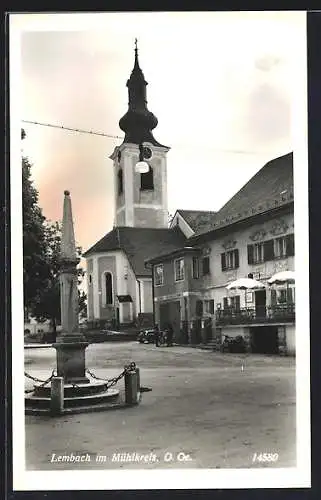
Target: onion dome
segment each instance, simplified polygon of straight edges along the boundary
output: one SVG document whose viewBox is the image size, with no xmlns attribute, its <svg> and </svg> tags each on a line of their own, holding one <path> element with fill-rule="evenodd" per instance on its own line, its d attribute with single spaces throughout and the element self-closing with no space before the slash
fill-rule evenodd
<svg viewBox="0 0 321 500">
<path fill-rule="evenodd" d="M 129 100 L 128 105 L 128 110 L 124 116 L 120 119 L 119 124 L 120 128 L 125 132 L 124 142 L 138 144 L 146 141 L 158 146 L 162 146 L 155 139 L 153 136 L 152 131 L 157 125 L 158 121 L 155 115 L 147 109 L 146 88 L 148 84 L 145 80 L 144 75 L 139 65 L 138 57 L 137 40 L 135 40 L 135 58 L 134 67 L 130 76 L 127 82 Z"/>
</svg>

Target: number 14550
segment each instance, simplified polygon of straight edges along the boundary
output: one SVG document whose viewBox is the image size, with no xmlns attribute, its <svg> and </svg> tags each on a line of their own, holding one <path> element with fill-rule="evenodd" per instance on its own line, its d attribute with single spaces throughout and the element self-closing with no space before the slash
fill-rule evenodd
<svg viewBox="0 0 321 500">
<path fill-rule="evenodd" d="M 255 452 L 253 456 L 252 462 L 277 462 L 277 461 L 279 457 L 278 453 L 257 453 Z"/>
</svg>

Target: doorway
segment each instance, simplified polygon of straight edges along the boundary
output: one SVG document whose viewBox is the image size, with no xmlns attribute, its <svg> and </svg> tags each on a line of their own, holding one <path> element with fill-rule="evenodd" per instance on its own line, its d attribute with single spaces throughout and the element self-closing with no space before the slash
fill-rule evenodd
<svg viewBox="0 0 321 500">
<path fill-rule="evenodd" d="M 181 316 L 180 309 L 180 301 L 174 301 L 172 302 L 166 302 L 160 304 L 160 329 L 162 330 L 167 327 L 168 323 L 172 325 L 174 333 L 174 338 L 179 337 Z"/>
<path fill-rule="evenodd" d="M 266 290 L 259 290 L 255 291 L 255 309 L 256 317 L 259 318 L 265 318 L 266 314 Z"/>
<path fill-rule="evenodd" d="M 255 353 L 266 354 L 278 354 L 279 350 L 278 345 L 278 326 L 261 326 L 259 327 L 254 327 L 250 328 L 251 346 L 251 352 Z"/>
</svg>

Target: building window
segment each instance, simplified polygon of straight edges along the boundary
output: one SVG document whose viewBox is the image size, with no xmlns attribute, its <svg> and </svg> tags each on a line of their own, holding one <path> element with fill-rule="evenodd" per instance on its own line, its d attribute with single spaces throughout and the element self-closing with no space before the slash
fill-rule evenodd
<svg viewBox="0 0 321 500">
<path fill-rule="evenodd" d="M 277 302 L 280 304 L 285 304 L 287 301 L 287 294 L 286 289 L 281 289 L 277 291 Z"/>
<path fill-rule="evenodd" d="M 235 269 L 239 267 L 239 251 L 240 250 L 236 249 L 231 251 L 225 252 L 221 254 L 221 263 L 222 271 L 228 270 L 231 269 Z"/>
<path fill-rule="evenodd" d="M 175 281 L 180 281 L 184 280 L 184 258 L 181 258 L 174 261 L 174 269 Z"/>
<path fill-rule="evenodd" d="M 237 296 L 230 297 L 230 306 L 232 310 L 239 311 L 240 309 L 240 296 L 237 295 Z"/>
<path fill-rule="evenodd" d="M 110 305 L 113 304 L 113 291 L 112 276 L 110 272 L 106 272 L 108 273 L 105 273 L 105 303 L 106 305 Z"/>
<path fill-rule="evenodd" d="M 118 195 L 120 196 L 123 192 L 123 170 L 121 169 L 120 168 L 117 175 L 118 177 Z"/>
<path fill-rule="evenodd" d="M 214 314 L 214 300 L 212 299 L 208 300 L 205 300 L 204 303 L 204 312 L 208 314 Z"/>
<path fill-rule="evenodd" d="M 156 265 L 154 268 L 154 274 L 155 286 L 160 286 L 164 284 L 164 273 L 163 266 L 161 263 L 160 265 Z"/>
<path fill-rule="evenodd" d="M 149 166 L 149 171 L 141 174 L 141 185 L 140 189 L 143 191 L 144 190 L 153 190 L 154 188 L 153 170 L 151 166 Z"/>
<path fill-rule="evenodd" d="M 274 240 L 274 257 L 277 258 L 282 258 L 286 257 L 287 252 L 286 251 L 286 241 L 285 237 L 281 237 Z"/>
<path fill-rule="evenodd" d="M 286 252 L 287 256 L 294 256 L 294 234 L 290 234 L 285 237 L 286 241 Z"/>
<path fill-rule="evenodd" d="M 223 309 L 226 310 L 239 311 L 240 309 L 240 296 L 238 295 L 230 297 L 224 297 L 223 300 Z"/>
<path fill-rule="evenodd" d="M 280 237 L 275 239 L 268 240 L 260 243 L 248 245 L 248 264 L 255 264 L 263 262 L 269 261 L 280 258 L 284 258 L 290 256 L 294 256 L 294 234 L 291 234 L 284 237 Z"/>
<path fill-rule="evenodd" d="M 205 275 L 209 274 L 210 272 L 210 260 L 209 256 L 207 256 L 202 259 L 202 274 Z"/>
<path fill-rule="evenodd" d="M 199 277 L 199 258 L 194 256 L 192 259 L 192 275 L 194 279 L 198 279 Z"/>
<path fill-rule="evenodd" d="M 287 287 L 289 288 L 285 289 L 277 289 L 279 290 L 273 289 L 271 291 L 271 306 L 282 305 L 287 303 L 292 305 L 295 301 L 294 292 L 294 288 Z"/>
<path fill-rule="evenodd" d="M 253 263 L 260 263 L 264 261 L 264 247 L 263 243 L 256 243 L 258 244 L 254 244 L 253 251 Z"/>
</svg>

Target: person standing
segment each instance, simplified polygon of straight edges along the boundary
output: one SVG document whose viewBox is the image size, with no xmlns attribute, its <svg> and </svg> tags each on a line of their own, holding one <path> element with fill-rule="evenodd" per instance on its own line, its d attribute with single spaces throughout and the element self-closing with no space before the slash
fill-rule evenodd
<svg viewBox="0 0 321 500">
<path fill-rule="evenodd" d="M 159 329 L 158 324 L 155 324 L 154 330 L 155 340 L 155 346 L 157 347 L 159 346 L 160 334 L 160 333 Z"/>
<path fill-rule="evenodd" d="M 167 329 L 167 346 L 172 346 L 173 344 L 173 328 L 171 324 L 172 323 L 169 323 Z"/>
</svg>

